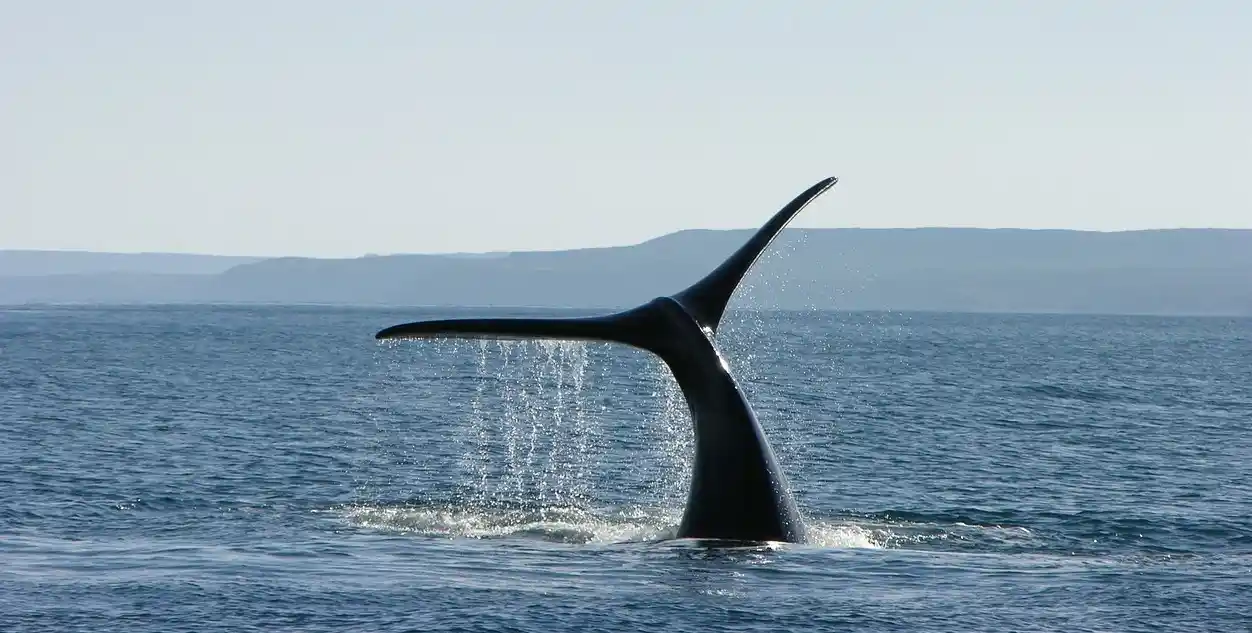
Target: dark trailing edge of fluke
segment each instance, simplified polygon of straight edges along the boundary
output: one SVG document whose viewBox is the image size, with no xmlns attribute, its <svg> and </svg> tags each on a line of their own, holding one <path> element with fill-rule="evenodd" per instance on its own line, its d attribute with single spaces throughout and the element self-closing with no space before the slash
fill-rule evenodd
<svg viewBox="0 0 1252 633">
<path fill-rule="evenodd" d="M 769 541 L 804 542 L 806 531 L 786 480 L 750 406 L 715 344 L 715 334 L 727 305 L 740 281 L 769 244 L 799 211 L 837 182 L 829 177 L 807 189 L 778 212 L 741 247 L 712 272 L 685 290 L 619 313 L 585 318 L 497 318 L 432 320 L 397 325 L 377 332 L 377 339 L 452 338 L 530 338 L 619 342 L 657 354 L 673 373 L 689 405 L 695 432 L 695 451 L 691 487 L 677 537 L 757 542 Z"/>
</svg>

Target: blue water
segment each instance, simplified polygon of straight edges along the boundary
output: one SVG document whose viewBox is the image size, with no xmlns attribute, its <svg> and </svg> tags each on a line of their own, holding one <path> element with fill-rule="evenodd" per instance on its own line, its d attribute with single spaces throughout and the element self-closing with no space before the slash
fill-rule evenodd
<svg viewBox="0 0 1252 633">
<path fill-rule="evenodd" d="M 0 631 L 426 631 L 989 630 L 1110 631 L 1249 630 L 1252 611 L 1252 321 L 1238 319 L 734 312 L 721 335 L 819 543 L 714 550 L 667 539 L 681 512 L 691 437 L 682 402 L 665 370 L 642 352 L 602 345 L 453 342 L 374 343 L 371 333 L 386 325 L 448 312 L 297 307 L 70 307 L 0 309 Z"/>
</svg>

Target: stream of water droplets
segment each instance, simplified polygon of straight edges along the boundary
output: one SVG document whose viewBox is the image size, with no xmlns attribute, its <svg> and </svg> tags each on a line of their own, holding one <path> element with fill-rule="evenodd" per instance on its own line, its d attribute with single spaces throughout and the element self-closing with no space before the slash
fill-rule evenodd
<svg viewBox="0 0 1252 633">
<path fill-rule="evenodd" d="M 464 503 L 479 507 L 531 504 L 541 507 L 591 507 L 622 491 L 621 477 L 609 471 L 629 470 L 643 476 L 629 486 L 663 507 L 680 507 L 685 497 L 690 471 L 693 436 L 686 404 L 668 368 L 658 359 L 640 351 L 613 345 L 572 341 L 479 340 L 470 342 L 426 341 L 416 354 L 429 361 L 420 376 L 400 375 L 398 393 L 439 390 L 451 401 L 445 406 L 449 448 L 455 453 L 447 464 L 456 472 L 443 473 Z M 388 451 L 422 451 L 402 447 L 410 438 L 392 437 Z M 631 459 L 622 462 L 622 445 L 629 446 Z"/>
</svg>

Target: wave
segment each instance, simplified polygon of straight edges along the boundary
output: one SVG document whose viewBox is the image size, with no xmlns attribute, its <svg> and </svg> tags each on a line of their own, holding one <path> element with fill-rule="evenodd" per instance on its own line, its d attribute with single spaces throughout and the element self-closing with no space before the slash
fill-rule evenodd
<svg viewBox="0 0 1252 633">
<path fill-rule="evenodd" d="M 1104 389 L 1075 387 L 1050 384 L 1039 384 L 1017 387 L 1018 391 L 1028 396 L 1041 398 L 1094 403 L 1114 402 L 1124 400 L 1132 401 L 1136 400 L 1124 394 L 1116 394 Z"/>
</svg>

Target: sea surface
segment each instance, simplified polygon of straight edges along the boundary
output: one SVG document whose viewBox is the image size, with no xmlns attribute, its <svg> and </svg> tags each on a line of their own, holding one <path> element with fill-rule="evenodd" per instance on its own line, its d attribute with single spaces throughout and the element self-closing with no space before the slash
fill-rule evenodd
<svg viewBox="0 0 1252 633">
<path fill-rule="evenodd" d="M 465 310 L 298 307 L 0 307 L 0 631 L 1230 631 L 1252 631 L 1252 323 L 1250 319 L 735 311 L 718 337 L 751 399 L 818 542 L 715 549 L 672 539 L 686 493 L 692 434 L 684 404 L 665 368 L 641 351 L 600 344 L 449 341 L 376 344 L 373 332 L 400 321 L 471 314 Z"/>
</svg>

